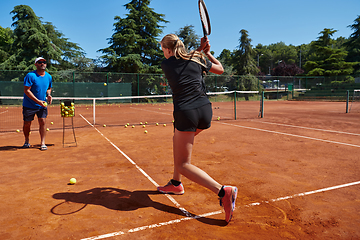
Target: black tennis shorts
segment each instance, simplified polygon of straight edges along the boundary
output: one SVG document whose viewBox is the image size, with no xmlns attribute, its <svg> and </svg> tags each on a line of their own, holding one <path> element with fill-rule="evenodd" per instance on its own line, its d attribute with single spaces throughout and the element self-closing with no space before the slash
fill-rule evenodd
<svg viewBox="0 0 360 240">
<path fill-rule="evenodd" d="M 173 113 L 174 119 L 174 127 L 179 131 L 196 132 L 197 129 L 205 129 L 210 128 L 211 124 L 212 116 L 212 108 L 211 103 L 205 105 L 198 108 L 189 110 L 177 111 Z"/>
<path fill-rule="evenodd" d="M 36 114 L 38 118 L 46 118 L 48 114 L 47 108 L 36 109 L 28 108 L 23 106 L 23 120 L 26 121 L 33 121 L 34 119 L 35 114 Z"/>
</svg>

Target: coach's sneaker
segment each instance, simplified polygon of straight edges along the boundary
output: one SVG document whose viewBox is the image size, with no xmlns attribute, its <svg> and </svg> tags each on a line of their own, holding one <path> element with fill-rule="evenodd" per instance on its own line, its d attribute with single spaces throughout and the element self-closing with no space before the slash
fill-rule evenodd
<svg viewBox="0 0 360 240">
<path fill-rule="evenodd" d="M 179 184 L 181 185 L 176 186 L 171 183 L 171 181 L 169 181 L 166 186 L 161 187 L 157 187 L 157 190 L 162 193 L 168 194 L 169 193 L 173 194 L 180 195 L 184 194 L 184 189 L 182 183 Z"/>
<path fill-rule="evenodd" d="M 226 222 L 230 222 L 231 218 L 232 218 L 233 212 L 235 208 L 235 203 L 237 196 L 237 189 L 236 187 L 228 186 L 224 186 L 223 188 L 225 192 L 225 196 L 220 199 L 220 207 L 221 205 L 224 209 L 225 213 L 225 218 Z"/>
</svg>

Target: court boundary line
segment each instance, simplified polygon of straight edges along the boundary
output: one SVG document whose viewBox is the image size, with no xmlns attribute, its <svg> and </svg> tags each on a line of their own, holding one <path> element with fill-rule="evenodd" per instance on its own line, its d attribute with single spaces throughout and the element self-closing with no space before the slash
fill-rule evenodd
<svg viewBox="0 0 360 240">
<path fill-rule="evenodd" d="M 360 148 L 360 145 L 351 144 L 334 141 L 317 138 L 310 137 L 299 135 L 287 133 L 270 130 L 262 129 L 260 128 L 250 127 L 239 125 L 227 123 L 220 123 L 220 124 L 232 126 L 242 128 L 254 130 L 277 134 L 290 136 L 293 137 L 303 138 L 312 140 L 319 141 L 336 144 L 343 145 Z"/>
<path fill-rule="evenodd" d="M 143 230 L 155 228 L 165 226 L 182 222 L 199 218 L 204 217 L 215 215 L 222 213 L 224 211 L 217 211 L 208 213 L 198 215 L 194 217 L 186 217 L 172 220 L 165 222 L 157 223 L 153 224 L 130 229 L 126 231 L 119 231 L 111 233 L 80 239 L 83 240 L 95 240 L 113 237 L 130 233 L 138 232 Z M 265 201 L 257 202 L 241 206 L 246 207 L 258 206 L 262 204 L 267 204 L 271 202 L 276 202 L 284 200 L 291 199 L 296 197 L 300 197 L 314 194 L 338 189 L 352 186 L 360 184 L 360 181 L 354 182 L 334 186 L 320 189 L 306 192 L 300 193 L 278 198 Z"/>
<path fill-rule="evenodd" d="M 309 127 L 304 127 L 295 125 L 291 125 L 279 123 L 274 123 L 263 121 L 258 121 L 250 120 L 253 122 L 257 122 L 269 124 L 274 125 L 284 126 L 288 127 L 299 128 L 312 130 L 319 131 L 329 132 L 334 133 L 338 133 L 351 135 L 360 136 L 360 134 L 354 133 L 345 132 L 332 130 L 322 129 L 313 128 Z"/>
</svg>

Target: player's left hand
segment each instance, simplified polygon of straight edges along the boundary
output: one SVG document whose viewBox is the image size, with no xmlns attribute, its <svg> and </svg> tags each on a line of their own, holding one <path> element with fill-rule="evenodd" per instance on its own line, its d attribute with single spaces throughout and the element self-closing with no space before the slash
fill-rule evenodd
<svg viewBox="0 0 360 240">
<path fill-rule="evenodd" d="M 47 97 L 47 101 L 50 105 L 52 102 L 52 97 L 53 96 L 49 95 Z"/>
</svg>

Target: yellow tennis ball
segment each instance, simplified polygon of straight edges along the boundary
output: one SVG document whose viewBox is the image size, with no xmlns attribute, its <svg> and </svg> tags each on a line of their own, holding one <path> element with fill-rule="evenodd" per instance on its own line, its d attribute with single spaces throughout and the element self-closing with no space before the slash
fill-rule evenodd
<svg viewBox="0 0 360 240">
<path fill-rule="evenodd" d="M 76 183 L 76 179 L 75 178 L 71 178 L 69 182 L 69 183 L 73 185 L 74 184 Z"/>
<path fill-rule="evenodd" d="M 156 123 L 156 127 L 157 126 L 160 124 Z"/>
<path fill-rule="evenodd" d="M 106 127 L 106 124 L 104 124 L 103 127 Z"/>
<path fill-rule="evenodd" d="M 55 123 L 51 122 L 51 126 L 52 125 Z"/>
<path fill-rule="evenodd" d="M 107 86 L 107 83 L 104 83 L 104 86 Z"/>
<path fill-rule="evenodd" d="M 17 128 L 16 132 L 20 132 L 19 128 L 18 130 Z"/>
<path fill-rule="evenodd" d="M 148 131 L 146 130 L 144 131 L 145 135 Z"/>
<path fill-rule="evenodd" d="M 147 126 L 143 125 L 143 129 L 144 128 Z"/>
<path fill-rule="evenodd" d="M 45 101 L 44 104 L 45 107 L 48 105 Z"/>
<path fill-rule="evenodd" d="M 164 127 L 166 127 L 166 124 L 163 124 Z"/>
<path fill-rule="evenodd" d="M 49 128 L 47 128 L 46 131 L 49 131 Z"/>
<path fill-rule="evenodd" d="M 217 119 L 219 122 L 220 118 L 220 117 L 218 117 Z"/>
</svg>

